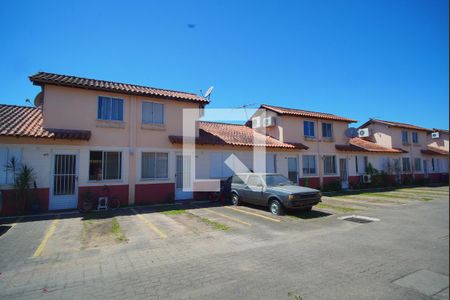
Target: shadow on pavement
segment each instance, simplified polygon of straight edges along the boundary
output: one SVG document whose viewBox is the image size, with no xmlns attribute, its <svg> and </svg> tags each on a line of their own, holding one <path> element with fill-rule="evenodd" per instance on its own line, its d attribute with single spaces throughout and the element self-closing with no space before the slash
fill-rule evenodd
<svg viewBox="0 0 450 300">
<path fill-rule="evenodd" d="M 12 228 L 12 226 L 6 225 L 0 225 L 0 237 L 4 234 L 10 229 Z"/>
<path fill-rule="evenodd" d="M 302 219 L 312 219 L 326 217 L 332 215 L 331 213 L 328 213 L 316 210 L 315 211 L 313 207 L 313 210 L 309 211 L 291 211 L 287 213 L 287 215 L 295 217 Z"/>
</svg>

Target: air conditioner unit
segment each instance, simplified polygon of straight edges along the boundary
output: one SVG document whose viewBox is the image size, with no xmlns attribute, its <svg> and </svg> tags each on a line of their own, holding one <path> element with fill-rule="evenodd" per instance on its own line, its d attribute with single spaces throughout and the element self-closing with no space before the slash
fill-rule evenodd
<svg viewBox="0 0 450 300">
<path fill-rule="evenodd" d="M 369 137 L 369 129 L 367 128 L 361 128 L 363 129 L 358 129 L 358 137 Z"/>
<path fill-rule="evenodd" d="M 275 126 L 275 118 L 273 117 L 267 117 L 263 119 L 263 126 L 266 127 L 270 127 Z"/>
<path fill-rule="evenodd" d="M 362 182 L 365 183 L 371 183 L 371 175 L 367 174 L 365 174 L 361 176 Z"/>
<path fill-rule="evenodd" d="M 432 132 L 431 135 L 432 139 L 438 139 L 440 136 L 439 132 Z"/>
<path fill-rule="evenodd" d="M 261 127 L 261 119 L 260 117 L 256 117 L 252 119 L 252 128 L 257 128 Z"/>
</svg>

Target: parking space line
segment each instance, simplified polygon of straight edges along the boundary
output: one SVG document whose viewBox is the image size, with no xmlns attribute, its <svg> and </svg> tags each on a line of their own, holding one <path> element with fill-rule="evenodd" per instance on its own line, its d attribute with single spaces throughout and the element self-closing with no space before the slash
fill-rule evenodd
<svg viewBox="0 0 450 300">
<path fill-rule="evenodd" d="M 243 213 L 255 216 L 269 220 L 275 222 L 280 222 L 282 221 L 274 218 L 273 218 L 258 214 L 251 212 L 246 211 L 233 207 L 225 206 L 225 208 L 229 209 Z"/>
<path fill-rule="evenodd" d="M 49 240 L 54 233 L 56 229 L 56 227 L 59 221 L 59 215 L 57 215 L 56 219 L 52 222 L 44 237 L 38 247 L 35 251 L 33 255 L 33 258 L 39 257 L 41 255 L 45 248 Z"/>
<path fill-rule="evenodd" d="M 17 225 L 17 223 L 20 223 L 23 218 L 24 217 L 21 217 L 17 218 L 17 219 L 12 225 L 11 223 L 10 229 L 11 229 Z"/>
<path fill-rule="evenodd" d="M 137 212 L 133 207 L 132 209 L 133 213 L 140 219 L 151 229 L 158 235 L 162 238 L 164 239 L 167 238 L 167 235 L 159 229 L 152 223 L 146 218 L 142 215 Z"/>
<path fill-rule="evenodd" d="M 251 226 L 253 225 L 249 223 L 238 219 L 221 213 L 217 212 L 207 208 L 201 208 L 209 212 L 220 216 L 226 218 L 235 222 L 237 222 L 243 224 L 247 226 Z"/>
</svg>

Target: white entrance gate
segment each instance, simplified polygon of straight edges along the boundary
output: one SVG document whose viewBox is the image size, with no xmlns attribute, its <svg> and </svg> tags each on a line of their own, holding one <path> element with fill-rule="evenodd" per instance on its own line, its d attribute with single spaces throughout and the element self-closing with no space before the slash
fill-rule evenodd
<svg viewBox="0 0 450 300">
<path fill-rule="evenodd" d="M 49 210 L 72 209 L 77 208 L 78 198 L 78 161 L 76 153 L 64 152 L 53 153 L 52 166 L 52 177 L 50 198 L 49 205 Z"/>
<path fill-rule="evenodd" d="M 183 190 L 183 186 L 185 190 L 186 189 L 191 188 L 192 190 L 191 169 L 192 159 L 192 155 L 176 155 L 175 191 L 175 200 L 184 200 L 193 198 L 193 192 L 189 191 Z"/>
</svg>

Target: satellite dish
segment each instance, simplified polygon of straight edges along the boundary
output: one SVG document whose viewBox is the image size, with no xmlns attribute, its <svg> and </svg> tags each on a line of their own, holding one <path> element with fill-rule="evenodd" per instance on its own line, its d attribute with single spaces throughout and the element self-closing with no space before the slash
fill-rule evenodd
<svg viewBox="0 0 450 300">
<path fill-rule="evenodd" d="M 210 96 L 214 88 L 212 85 L 210 88 L 209 86 L 209 88 L 206 92 L 204 96 L 204 97 L 209 99 Z"/>
<path fill-rule="evenodd" d="M 353 138 L 358 136 L 358 129 L 353 127 L 349 127 L 351 128 L 346 129 L 345 134 L 345 136 L 349 138 Z"/>
<path fill-rule="evenodd" d="M 41 92 L 39 92 L 36 96 L 34 100 L 34 106 L 36 107 L 40 107 L 42 105 L 43 99 L 43 93 Z"/>
</svg>

